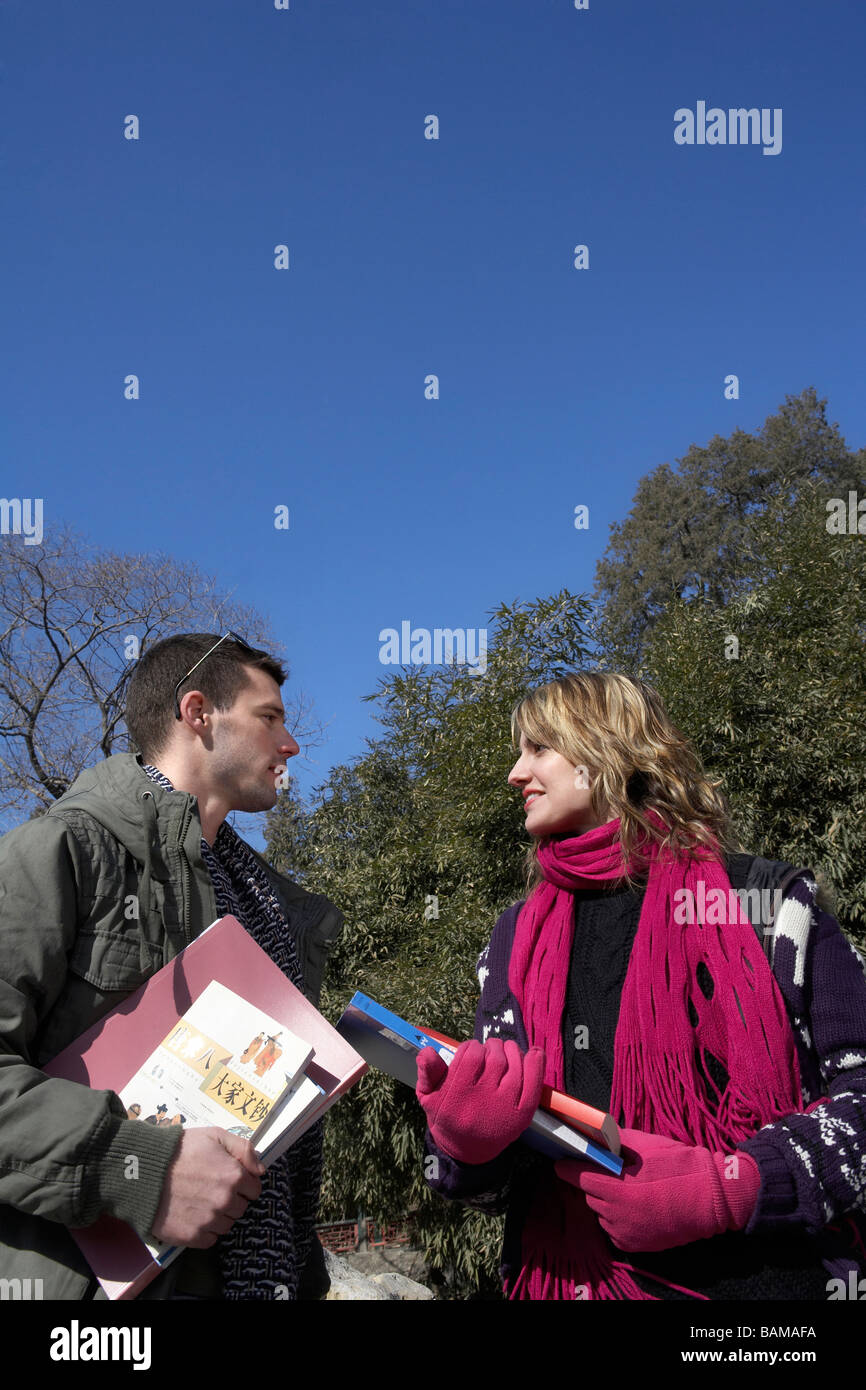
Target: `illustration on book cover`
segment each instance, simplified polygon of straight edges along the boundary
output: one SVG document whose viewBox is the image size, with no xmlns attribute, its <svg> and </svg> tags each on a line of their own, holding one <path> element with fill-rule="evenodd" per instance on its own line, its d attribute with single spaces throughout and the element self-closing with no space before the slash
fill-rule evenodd
<svg viewBox="0 0 866 1390">
<path fill-rule="evenodd" d="M 308 1060 L 310 1049 L 294 1034 L 222 984 L 213 980 L 173 1026 L 119 1095 L 127 1108 L 127 1117 L 155 1125 L 217 1125 L 250 1139 L 266 1120 L 271 1109 Z"/>
</svg>

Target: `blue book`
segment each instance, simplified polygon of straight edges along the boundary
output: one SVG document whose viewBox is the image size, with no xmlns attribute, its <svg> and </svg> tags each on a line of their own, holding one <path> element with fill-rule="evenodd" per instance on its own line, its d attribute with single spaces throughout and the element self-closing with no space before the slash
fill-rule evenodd
<svg viewBox="0 0 866 1390">
<path fill-rule="evenodd" d="M 368 1063 L 414 1089 L 417 1081 L 416 1057 L 424 1047 L 432 1047 L 448 1064 L 454 1057 L 453 1049 L 410 1023 L 362 993 L 356 992 L 336 1026 L 337 1030 Z M 589 1159 L 613 1174 L 620 1175 L 623 1167 L 622 1157 L 597 1144 L 563 1121 L 539 1107 L 529 1127 L 521 1137 L 523 1141 L 552 1159 L 569 1158 Z"/>
</svg>

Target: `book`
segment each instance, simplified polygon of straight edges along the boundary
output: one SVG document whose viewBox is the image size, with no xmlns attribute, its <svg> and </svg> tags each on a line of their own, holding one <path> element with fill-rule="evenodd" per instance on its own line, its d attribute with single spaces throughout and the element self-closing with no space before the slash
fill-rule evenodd
<svg viewBox="0 0 866 1390">
<path fill-rule="evenodd" d="M 356 992 L 337 1024 L 338 1031 L 367 1062 L 413 1088 L 417 1081 L 416 1055 L 425 1047 L 432 1047 L 449 1065 L 458 1044 L 444 1035 L 415 1026 L 362 993 Z M 539 1108 L 521 1139 L 554 1160 L 565 1157 L 589 1159 L 607 1171 L 620 1175 L 623 1165 L 622 1157 L 575 1128 L 558 1114 L 550 1114 L 543 1108 Z"/>
<path fill-rule="evenodd" d="M 595 1142 L 618 1156 L 621 1152 L 621 1137 L 618 1125 L 611 1114 L 590 1106 L 545 1084 L 541 1092 L 541 1108 L 581 1131 Z M 427 1033 L 454 1051 L 460 1045 L 457 1041 L 435 1030 L 427 1028 Z"/>
<path fill-rule="evenodd" d="M 187 1127 L 215 1125 L 254 1141 L 273 1113 L 279 1112 L 313 1055 L 312 1047 L 287 1028 L 218 981 L 213 979 L 177 1020 L 119 1093 L 129 1117 L 160 1126 L 178 1124 Z"/>
<path fill-rule="evenodd" d="M 250 1139 L 263 1163 L 268 1167 L 368 1070 L 366 1062 L 290 981 L 233 916 L 217 920 L 147 982 L 42 1068 L 47 1074 L 117 1093 L 137 1121 L 188 1126 L 219 1124 Z M 71 1232 L 110 1300 L 134 1297 L 180 1253 L 181 1247 L 145 1242 L 129 1225 L 105 1214 L 92 1225 Z"/>
<path fill-rule="evenodd" d="M 268 1167 L 289 1148 L 300 1134 L 300 1128 L 314 1108 L 318 1111 L 319 1100 L 325 1096 L 324 1088 L 303 1074 L 279 1107 L 275 1107 L 256 1135 L 255 1148 L 262 1162 Z"/>
</svg>

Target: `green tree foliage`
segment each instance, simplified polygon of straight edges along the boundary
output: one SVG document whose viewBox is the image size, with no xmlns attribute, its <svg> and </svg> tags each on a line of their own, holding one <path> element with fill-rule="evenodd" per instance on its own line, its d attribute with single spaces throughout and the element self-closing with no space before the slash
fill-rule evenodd
<svg viewBox="0 0 866 1390">
<path fill-rule="evenodd" d="M 777 498 L 744 526 L 739 566 L 731 569 L 736 594 L 725 606 L 717 607 L 702 597 L 674 602 L 655 624 L 640 673 L 657 686 L 677 724 L 695 741 L 708 768 L 723 780 L 744 849 L 824 871 L 835 892 L 837 913 L 858 945 L 866 945 L 866 612 L 866 537 L 858 534 L 835 535 L 827 532 L 828 488 L 805 485 L 797 499 Z"/>
<path fill-rule="evenodd" d="M 715 435 L 704 448 L 693 444 L 674 469 L 665 462 L 641 479 L 628 517 L 611 528 L 611 540 L 596 569 L 596 596 L 602 603 L 597 635 L 607 658 L 621 670 L 634 673 L 655 622 L 673 600 L 699 596 L 720 607 L 737 593 L 742 550 L 751 519 L 773 507 L 776 501 L 792 498 L 807 481 L 829 489 L 829 495 L 844 496 L 866 477 L 866 449 L 852 454 L 836 426 L 826 420 L 826 400 L 819 400 L 813 387 L 796 396 L 787 396 L 784 405 L 753 435 L 738 429 L 727 438 Z"/>
<path fill-rule="evenodd" d="M 510 742 L 510 711 L 528 689 L 587 662 L 583 630 L 591 605 L 564 592 L 549 599 L 501 607 L 492 617 L 486 675 L 471 675 L 465 666 L 410 667 L 383 680 L 375 696 L 384 733 L 352 767 L 338 767 L 326 783 L 322 803 L 307 815 L 287 796 L 269 818 L 267 834 L 271 862 L 334 899 L 344 910 L 348 924 L 329 967 L 323 1009 L 334 1020 L 357 988 L 407 1017 L 460 1038 L 471 1036 L 478 993 L 473 967 L 499 913 L 522 896 L 525 837 L 520 799 L 505 781 L 515 758 Z M 442 1200 L 429 1191 L 423 1176 L 423 1114 L 411 1090 L 373 1072 L 329 1115 L 322 1217 L 337 1220 L 361 1208 L 376 1221 L 414 1211 L 416 1228 L 431 1261 L 455 1289 L 496 1291 L 500 1222 Z"/>
</svg>

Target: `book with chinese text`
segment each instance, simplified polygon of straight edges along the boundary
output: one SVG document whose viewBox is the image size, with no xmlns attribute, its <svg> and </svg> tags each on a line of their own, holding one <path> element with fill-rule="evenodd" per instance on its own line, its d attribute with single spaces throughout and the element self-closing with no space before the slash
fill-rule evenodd
<svg viewBox="0 0 866 1390">
<path fill-rule="evenodd" d="M 115 1090 L 127 1107 L 128 1118 L 142 1124 L 220 1125 L 248 1138 L 268 1167 L 365 1073 L 367 1064 L 290 981 L 233 916 L 216 921 L 160 971 L 43 1068 L 44 1072 L 99 1089 Z M 72 1232 L 109 1299 L 132 1299 L 180 1253 L 180 1248 L 146 1244 L 125 1222 L 104 1214 L 95 1224 Z"/>
</svg>

